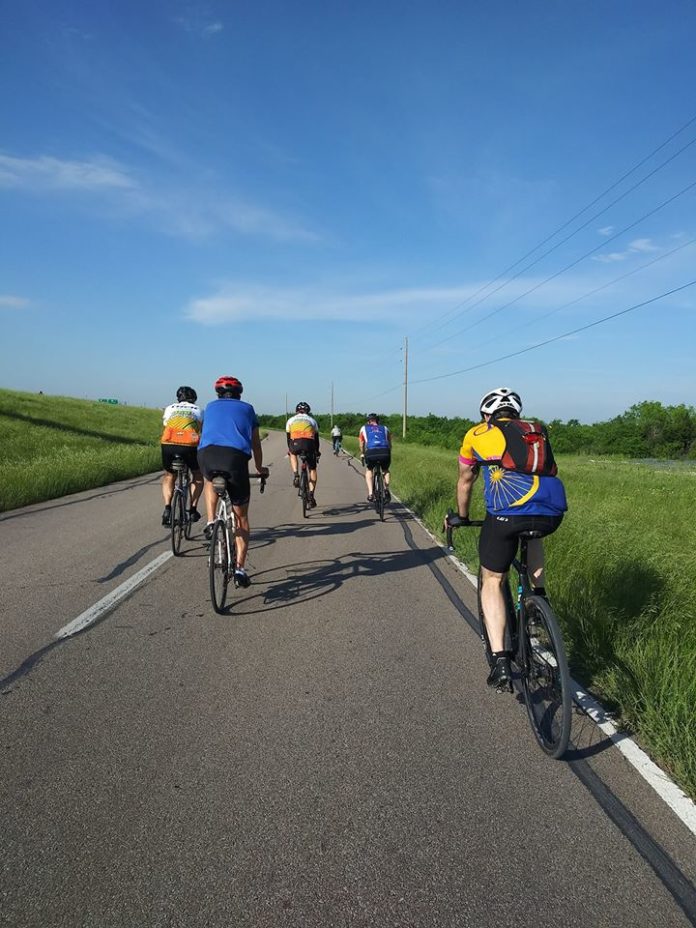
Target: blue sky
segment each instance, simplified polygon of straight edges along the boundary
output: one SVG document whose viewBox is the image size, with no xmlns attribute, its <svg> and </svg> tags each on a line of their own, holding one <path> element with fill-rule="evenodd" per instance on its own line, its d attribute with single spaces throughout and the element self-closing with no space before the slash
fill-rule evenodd
<svg viewBox="0 0 696 928">
<path fill-rule="evenodd" d="M 590 422 L 610 417 L 643 400 L 696 404 L 696 285 L 581 332 L 584 326 L 696 280 L 696 185 L 696 69 L 696 6 L 692 0 L 474 3 L 467 0 L 352 0 L 243 0 L 200 3 L 181 0 L 27 0 L 2 5 L 0 125 L 0 317 L 4 334 L 0 386 L 74 396 L 115 397 L 132 404 L 165 405 L 181 382 L 193 385 L 206 402 L 218 374 L 240 376 L 248 399 L 260 412 L 278 412 L 302 399 L 328 412 L 333 383 L 336 410 L 401 410 L 404 337 L 409 343 L 409 408 L 412 413 L 475 416 L 481 393 L 500 384 L 519 389 L 530 414 Z M 552 344 L 504 358 L 551 338 Z"/>
</svg>

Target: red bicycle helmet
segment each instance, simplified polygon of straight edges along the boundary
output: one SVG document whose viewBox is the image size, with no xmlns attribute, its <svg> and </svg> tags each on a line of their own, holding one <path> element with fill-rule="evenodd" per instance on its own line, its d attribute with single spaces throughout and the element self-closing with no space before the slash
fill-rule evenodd
<svg viewBox="0 0 696 928">
<path fill-rule="evenodd" d="M 237 378 L 230 376 L 220 376 L 215 383 L 214 388 L 219 397 L 229 394 L 233 396 L 240 396 L 243 391 L 243 385 Z"/>
</svg>

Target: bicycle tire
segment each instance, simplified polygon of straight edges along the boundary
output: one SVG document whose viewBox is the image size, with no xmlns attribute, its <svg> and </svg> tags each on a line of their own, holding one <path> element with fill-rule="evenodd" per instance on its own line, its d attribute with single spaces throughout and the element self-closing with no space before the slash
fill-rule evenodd
<svg viewBox="0 0 696 928">
<path fill-rule="evenodd" d="M 506 609 L 506 620 L 505 649 L 512 654 L 515 660 L 517 657 L 516 613 L 512 595 L 508 580 L 503 585 L 503 593 Z M 479 626 L 479 634 L 484 647 L 484 652 L 490 669 L 493 665 L 492 653 L 484 619 L 481 601 L 482 575 L 482 570 L 479 566 L 477 590 L 477 603 Z"/>
<path fill-rule="evenodd" d="M 191 539 L 193 531 L 193 523 L 189 515 L 188 508 L 185 514 L 184 535 L 187 540 Z M 183 487 L 183 498 L 185 502 L 190 503 L 190 481 L 186 480 Z"/>
<path fill-rule="evenodd" d="M 219 519 L 215 522 L 210 542 L 209 557 L 209 574 L 211 602 L 216 613 L 222 614 L 224 609 L 227 595 L 227 590 L 231 575 L 227 535 L 224 522 Z"/>
<path fill-rule="evenodd" d="M 302 510 L 303 518 L 308 518 L 309 502 L 309 486 L 308 477 L 306 469 L 303 469 L 301 473 L 300 482 L 300 493 L 302 504 Z"/>
<path fill-rule="evenodd" d="M 384 495 L 383 476 L 380 466 L 374 468 L 374 479 L 373 490 L 375 501 L 375 509 L 379 517 L 380 521 L 384 522 L 384 508 L 385 504 Z"/>
<path fill-rule="evenodd" d="M 181 544 L 185 526 L 185 513 L 184 508 L 183 495 L 178 487 L 176 487 L 172 498 L 171 515 L 171 545 L 174 556 L 180 556 L 181 550 Z"/>
<path fill-rule="evenodd" d="M 551 758 L 560 759 L 568 748 L 572 719 L 572 692 L 564 644 L 558 620 L 549 603 L 544 598 L 531 594 L 523 601 L 524 617 L 520 650 L 524 652 L 522 671 L 522 681 L 524 697 L 530 724 L 540 747 Z"/>
</svg>

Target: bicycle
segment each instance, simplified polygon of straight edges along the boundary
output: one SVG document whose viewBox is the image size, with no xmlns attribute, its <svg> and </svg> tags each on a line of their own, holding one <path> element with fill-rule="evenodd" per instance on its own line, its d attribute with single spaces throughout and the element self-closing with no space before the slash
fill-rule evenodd
<svg viewBox="0 0 696 928">
<path fill-rule="evenodd" d="M 384 477 L 381 462 L 375 461 L 372 466 L 373 478 L 373 489 L 374 507 L 379 517 L 380 521 L 384 522 L 384 516 L 386 497 Z M 365 458 L 363 454 L 360 459 L 365 467 Z"/>
<path fill-rule="evenodd" d="M 527 570 L 527 548 L 529 539 L 540 537 L 536 532 L 524 532 L 520 534 L 519 554 L 511 564 L 517 575 L 517 590 L 514 602 L 509 583 L 504 583 L 503 588 L 506 604 L 506 623 L 505 646 L 518 670 L 529 721 L 538 744 L 547 755 L 555 759 L 561 758 L 567 749 L 571 730 L 572 696 L 570 677 L 562 634 L 557 617 L 546 598 L 533 593 Z M 480 569 L 477 595 L 480 635 L 488 663 L 492 668 L 493 660 L 481 604 L 481 572 Z M 447 524 L 447 548 L 454 551 L 452 540 L 453 527 Z M 464 526 L 482 526 L 483 520 L 472 520 Z"/>
<path fill-rule="evenodd" d="M 298 495 L 301 498 L 303 518 L 307 518 L 309 509 L 313 507 L 311 505 L 312 499 L 312 495 L 309 488 L 309 470 L 306 455 L 299 452 L 300 466 L 299 473 L 295 475 L 299 478 Z"/>
<path fill-rule="evenodd" d="M 334 438 L 333 441 L 333 454 L 338 457 L 342 451 L 342 442 L 341 438 Z"/>
<path fill-rule="evenodd" d="M 212 473 L 212 483 L 218 496 L 214 523 L 210 538 L 209 554 L 208 561 L 211 602 L 216 613 L 223 614 L 229 584 L 232 579 L 236 588 L 235 572 L 237 561 L 235 538 L 237 530 L 236 518 L 229 494 L 228 482 L 230 475 L 224 471 Z M 250 474 L 250 478 L 260 479 L 260 493 L 265 491 L 266 475 Z"/>
<path fill-rule="evenodd" d="M 192 524 L 187 507 L 190 496 L 190 474 L 188 466 L 182 457 L 176 455 L 172 461 L 172 468 L 175 472 L 176 476 L 174 489 L 171 502 L 171 543 L 172 551 L 175 556 L 181 556 L 182 537 L 190 540 L 192 532 Z"/>
</svg>

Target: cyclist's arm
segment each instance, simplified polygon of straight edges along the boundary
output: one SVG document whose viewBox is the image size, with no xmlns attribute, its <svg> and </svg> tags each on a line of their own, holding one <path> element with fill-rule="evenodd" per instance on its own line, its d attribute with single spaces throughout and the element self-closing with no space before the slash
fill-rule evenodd
<svg viewBox="0 0 696 928">
<path fill-rule="evenodd" d="M 258 473 L 263 473 L 266 469 L 263 465 L 263 454 L 259 430 L 257 426 L 252 433 L 251 448 L 252 446 L 252 454 L 257 474 Z"/>
<path fill-rule="evenodd" d="M 469 509 L 473 486 L 478 476 L 478 467 L 464 462 L 460 458 L 459 465 L 459 476 L 457 484 L 457 511 L 459 516 L 465 519 L 469 517 Z"/>
</svg>

